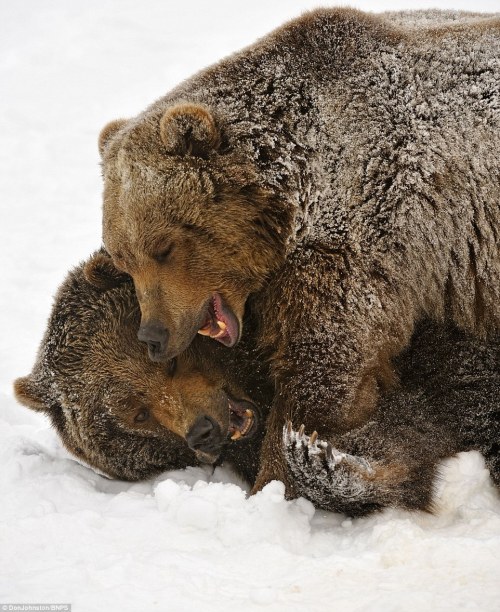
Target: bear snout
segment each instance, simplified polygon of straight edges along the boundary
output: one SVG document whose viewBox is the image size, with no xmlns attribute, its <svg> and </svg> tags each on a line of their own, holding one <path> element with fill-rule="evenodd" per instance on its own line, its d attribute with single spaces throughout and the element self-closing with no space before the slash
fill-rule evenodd
<svg viewBox="0 0 500 612">
<path fill-rule="evenodd" d="M 214 462 L 220 453 L 221 447 L 224 437 L 220 426 L 215 419 L 207 415 L 203 415 L 198 417 L 187 433 L 186 438 L 189 447 L 196 452 L 201 461 L 205 455 L 207 462 Z"/>
<path fill-rule="evenodd" d="M 153 361 L 162 361 L 166 359 L 166 350 L 168 345 L 169 333 L 166 327 L 159 321 L 152 320 L 142 324 L 141 325 L 138 332 L 138 340 L 147 344 L 149 358 Z"/>
</svg>

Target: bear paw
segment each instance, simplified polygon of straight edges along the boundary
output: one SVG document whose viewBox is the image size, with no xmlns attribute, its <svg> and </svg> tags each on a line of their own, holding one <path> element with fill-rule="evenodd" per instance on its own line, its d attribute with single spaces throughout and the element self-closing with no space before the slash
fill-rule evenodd
<svg viewBox="0 0 500 612">
<path fill-rule="evenodd" d="M 366 472 L 367 475 L 373 474 L 373 469 L 367 459 L 339 451 L 329 443 L 318 438 L 318 433 L 315 431 L 309 436 L 305 434 L 305 429 L 303 425 L 297 430 L 293 430 L 291 421 L 289 421 L 283 430 L 283 441 L 285 449 L 291 460 L 298 465 L 313 465 L 317 469 L 329 471 L 334 470 L 342 464 L 346 464 Z"/>
<path fill-rule="evenodd" d="M 318 507 L 332 511 L 345 512 L 351 515 L 362 515 L 381 506 L 374 497 L 374 478 L 375 470 L 367 459 L 340 451 L 328 442 L 320 439 L 315 431 L 310 436 L 306 435 L 302 426 L 297 430 L 293 430 L 291 422 L 287 422 L 283 430 L 283 442 L 284 454 L 290 478 L 297 495 L 305 497 Z"/>
</svg>

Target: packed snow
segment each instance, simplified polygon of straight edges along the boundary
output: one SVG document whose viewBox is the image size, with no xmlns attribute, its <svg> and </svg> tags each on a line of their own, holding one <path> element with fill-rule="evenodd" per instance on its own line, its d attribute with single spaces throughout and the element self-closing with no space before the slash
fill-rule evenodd
<svg viewBox="0 0 500 612">
<path fill-rule="evenodd" d="M 319 4 L 308 0 L 243 3 L 230 0 L 208 3 L 198 0 L 170 3 L 159 0 L 88 0 L 81 2 L 24 0 L 0 3 L 0 95 L 1 169 L 0 177 L 2 290 L 0 294 L 2 351 L 0 373 L 0 603 L 72 603 L 74 611 L 120 610 L 219 611 L 232 609 L 285 611 L 336 610 L 347 611 L 454 610 L 498 611 L 500 604 L 500 498 L 478 453 L 467 453 L 445 461 L 437 488 L 438 509 L 435 515 L 388 510 L 360 520 L 318 511 L 306 500 L 285 501 L 282 483 L 274 482 L 253 498 L 231 468 L 194 468 L 165 474 L 151 481 L 132 484 L 105 479 L 70 457 L 44 417 L 16 404 L 12 394 L 12 379 L 30 372 L 55 291 L 68 269 L 100 245 L 101 183 L 96 141 L 99 130 L 110 119 L 134 115 L 188 75 L 256 39 L 289 18 Z M 500 11 L 498 0 L 416 1 L 365 0 L 353 4 L 368 11 L 434 7 L 489 11 Z"/>
</svg>

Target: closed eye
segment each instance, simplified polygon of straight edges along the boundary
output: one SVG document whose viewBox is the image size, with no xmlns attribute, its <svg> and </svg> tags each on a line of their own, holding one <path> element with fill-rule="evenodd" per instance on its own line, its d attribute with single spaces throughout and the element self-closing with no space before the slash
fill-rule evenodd
<svg viewBox="0 0 500 612">
<path fill-rule="evenodd" d="M 155 261 L 162 264 L 162 263 L 166 263 L 171 256 L 174 249 L 174 245 L 175 244 L 171 243 L 165 248 L 164 248 L 154 255 L 154 257 Z"/>
</svg>

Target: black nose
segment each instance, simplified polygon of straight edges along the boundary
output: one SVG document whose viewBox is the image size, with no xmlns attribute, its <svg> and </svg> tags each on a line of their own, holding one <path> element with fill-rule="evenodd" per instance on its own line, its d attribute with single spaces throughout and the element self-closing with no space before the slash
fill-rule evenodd
<svg viewBox="0 0 500 612">
<path fill-rule="evenodd" d="M 161 322 L 153 320 L 143 324 L 141 324 L 138 334 L 138 339 L 142 342 L 146 342 L 148 349 L 148 353 L 151 360 L 156 361 L 160 361 L 164 359 L 168 342 L 169 332 Z"/>
<path fill-rule="evenodd" d="M 186 436 L 187 443 L 191 449 L 211 454 L 218 453 L 223 439 L 221 428 L 217 422 L 210 416 L 204 415 L 199 417 L 191 427 Z"/>
</svg>

